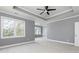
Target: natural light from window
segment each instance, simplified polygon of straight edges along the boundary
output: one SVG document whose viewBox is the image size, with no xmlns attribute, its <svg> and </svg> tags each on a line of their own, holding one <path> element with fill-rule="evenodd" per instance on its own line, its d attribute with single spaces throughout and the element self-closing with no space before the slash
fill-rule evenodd
<svg viewBox="0 0 79 59">
<path fill-rule="evenodd" d="M 25 37 L 25 21 L 11 18 L 7 17 L 5 17 L 1 16 L 1 38 L 8 38 L 21 37 Z"/>
</svg>

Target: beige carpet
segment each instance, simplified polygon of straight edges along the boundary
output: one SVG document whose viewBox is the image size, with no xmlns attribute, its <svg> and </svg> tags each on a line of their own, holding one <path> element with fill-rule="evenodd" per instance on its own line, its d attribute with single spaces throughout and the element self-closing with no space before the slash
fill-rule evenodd
<svg viewBox="0 0 79 59">
<path fill-rule="evenodd" d="M 18 46 L 10 47 L 11 48 L 0 49 L 0 52 L 3 53 L 78 53 L 79 51 L 79 47 L 76 47 L 72 45 L 64 44 L 54 42 L 46 40 L 43 38 L 36 38 L 36 41 L 29 44 L 22 45 Z"/>
</svg>

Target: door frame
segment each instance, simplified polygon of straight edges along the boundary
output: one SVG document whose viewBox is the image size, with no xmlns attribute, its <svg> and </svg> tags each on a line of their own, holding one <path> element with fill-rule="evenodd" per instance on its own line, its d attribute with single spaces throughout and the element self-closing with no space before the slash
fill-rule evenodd
<svg viewBox="0 0 79 59">
<path fill-rule="evenodd" d="M 76 24 L 79 23 L 79 22 L 75 22 L 74 25 L 74 46 L 79 46 L 79 44 L 77 43 L 77 39 L 76 36 L 77 38 L 76 29 Z"/>
</svg>

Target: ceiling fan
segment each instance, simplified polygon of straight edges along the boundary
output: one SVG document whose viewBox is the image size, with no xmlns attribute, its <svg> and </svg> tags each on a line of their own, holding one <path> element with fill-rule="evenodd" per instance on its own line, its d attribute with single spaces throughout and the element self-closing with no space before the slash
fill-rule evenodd
<svg viewBox="0 0 79 59">
<path fill-rule="evenodd" d="M 48 14 L 46 15 L 50 15 L 49 11 L 55 11 L 57 9 L 49 9 L 48 6 L 45 6 L 45 9 L 41 9 L 37 8 L 37 10 L 43 11 L 40 13 L 40 15 L 44 13 L 45 12 Z"/>
</svg>

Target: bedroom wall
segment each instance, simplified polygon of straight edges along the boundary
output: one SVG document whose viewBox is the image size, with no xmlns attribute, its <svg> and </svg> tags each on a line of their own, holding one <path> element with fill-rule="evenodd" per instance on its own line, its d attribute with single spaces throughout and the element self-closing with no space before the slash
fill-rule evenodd
<svg viewBox="0 0 79 59">
<path fill-rule="evenodd" d="M 26 36 L 25 37 L 13 38 L 3 39 L 2 40 L 0 36 L 0 46 L 8 45 L 13 44 L 25 42 L 32 41 L 36 40 L 35 39 L 34 32 L 34 28 L 35 24 L 34 26 L 34 21 L 29 20 L 18 17 L 14 16 L 15 15 L 10 15 L 5 13 L 1 13 L 0 11 L 0 18 L 2 16 L 11 17 L 17 19 L 24 20 L 25 22 L 25 30 L 26 28 L 25 32 Z M 1 37 L 1 33 L 0 31 L 0 35 Z M 1 26 L 0 29 L 1 31 Z M 1 23 L 1 20 L 0 22 Z M 0 24 L 0 25 L 1 25 L 2 24 Z"/>
<path fill-rule="evenodd" d="M 74 43 L 74 42 L 75 38 L 74 40 L 75 34 L 74 30 L 75 32 L 75 24 L 74 26 L 75 22 L 79 22 L 79 17 L 74 17 L 76 18 L 65 19 L 65 20 L 53 22 L 48 24 L 47 27 L 47 38 L 53 40 L 61 41 L 65 42 Z"/>
</svg>

